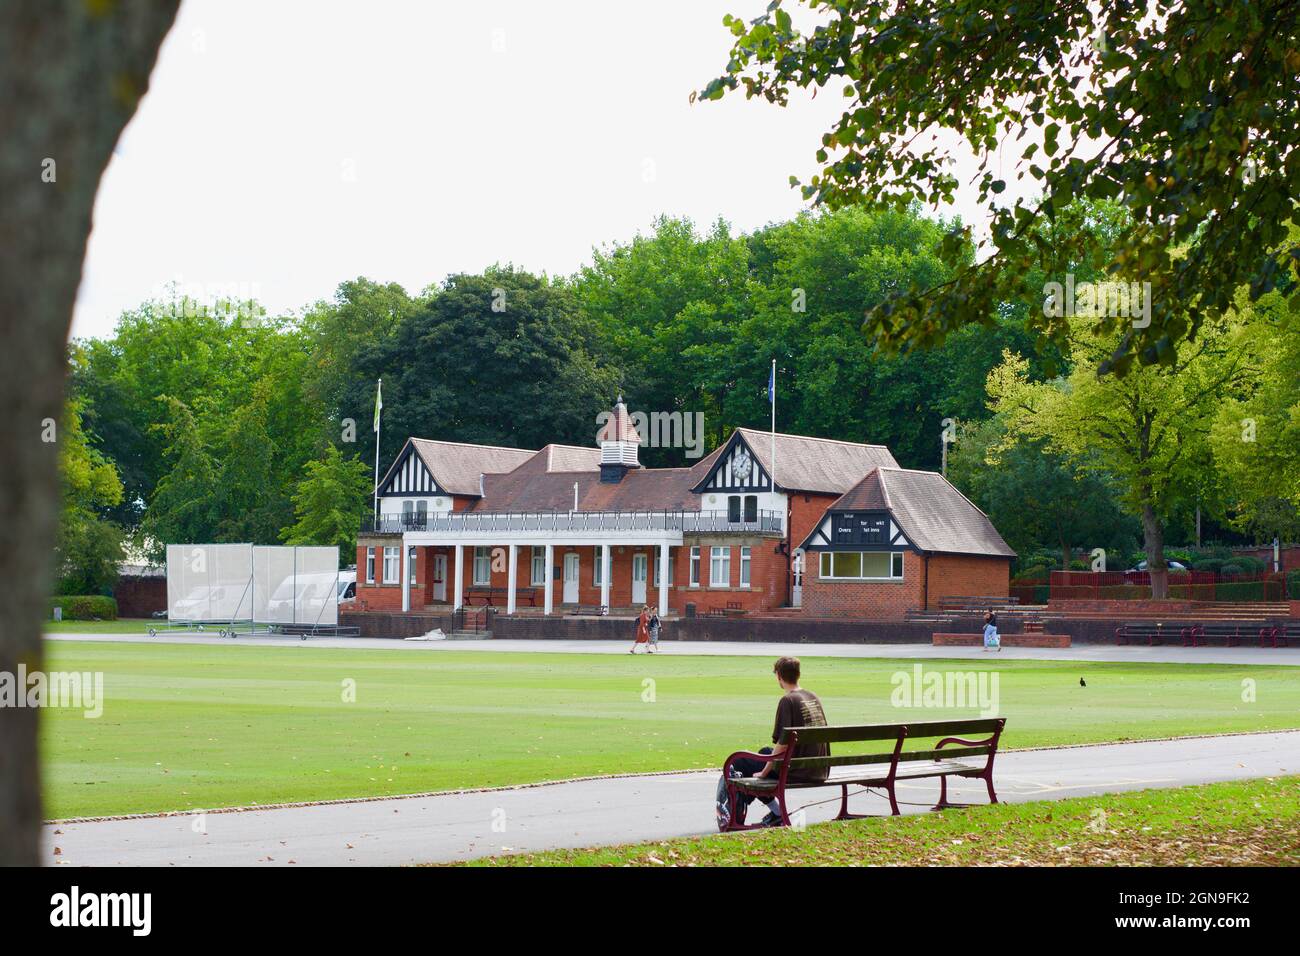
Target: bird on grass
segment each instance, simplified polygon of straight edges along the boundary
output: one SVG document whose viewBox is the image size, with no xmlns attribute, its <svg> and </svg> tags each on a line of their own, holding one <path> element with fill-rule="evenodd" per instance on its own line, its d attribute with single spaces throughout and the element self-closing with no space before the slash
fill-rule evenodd
<svg viewBox="0 0 1300 956">
<path fill-rule="evenodd" d="M 1086 681 L 1082 678 L 1080 678 L 1079 683 L 1080 687 L 1085 687 L 1087 686 Z"/>
</svg>

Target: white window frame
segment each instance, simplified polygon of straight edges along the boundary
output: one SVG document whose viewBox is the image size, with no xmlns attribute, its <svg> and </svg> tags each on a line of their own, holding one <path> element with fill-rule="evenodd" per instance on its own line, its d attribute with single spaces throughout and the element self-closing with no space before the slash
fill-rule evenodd
<svg viewBox="0 0 1300 956">
<path fill-rule="evenodd" d="M 749 546 L 740 546 L 739 588 L 749 588 L 751 584 L 752 548 Z"/>
<path fill-rule="evenodd" d="M 491 582 L 491 548 L 486 546 L 475 546 L 472 567 L 472 586 L 489 586 Z M 484 573 L 480 574 L 481 569 Z"/>
<path fill-rule="evenodd" d="M 530 583 L 533 587 L 545 586 L 546 582 L 545 546 L 531 546 Z"/>
<path fill-rule="evenodd" d="M 660 565 L 661 551 L 665 546 L 656 546 L 652 559 L 654 563 L 653 576 L 653 587 L 658 588 L 661 586 L 660 576 Z M 673 584 L 674 570 L 671 549 L 669 549 L 668 576 L 667 584 L 670 588 Z"/>
<path fill-rule="evenodd" d="M 701 555 L 701 550 L 700 546 L 692 546 L 690 550 L 689 577 L 689 586 L 697 589 L 700 585 Z"/>
<path fill-rule="evenodd" d="M 385 546 L 383 550 L 383 585 L 395 585 L 400 583 L 400 546 Z"/>
<path fill-rule="evenodd" d="M 366 547 L 365 582 L 368 584 L 375 584 L 376 559 L 375 547 Z"/>
<path fill-rule="evenodd" d="M 408 564 L 410 584 L 413 586 L 417 585 L 417 566 L 416 547 L 411 545 L 408 549 Z"/>
<path fill-rule="evenodd" d="M 710 588 L 730 588 L 731 546 L 711 546 L 710 553 Z M 723 574 L 717 574 L 720 569 Z"/>
<path fill-rule="evenodd" d="M 819 561 L 819 580 L 831 581 L 870 582 L 888 583 L 902 581 L 905 574 L 894 575 L 894 567 L 896 563 L 904 567 L 904 552 L 854 551 L 822 551 Z M 865 555 L 885 554 L 889 556 L 890 575 L 886 576 L 868 576 L 860 574 L 855 576 L 839 576 L 827 572 L 828 567 L 833 569 L 834 563 L 833 554 L 857 554 L 861 560 Z"/>
<path fill-rule="evenodd" d="M 601 587 L 602 583 L 603 567 L 604 563 L 602 546 L 596 545 L 594 548 L 594 553 L 592 583 L 593 587 Z"/>
</svg>

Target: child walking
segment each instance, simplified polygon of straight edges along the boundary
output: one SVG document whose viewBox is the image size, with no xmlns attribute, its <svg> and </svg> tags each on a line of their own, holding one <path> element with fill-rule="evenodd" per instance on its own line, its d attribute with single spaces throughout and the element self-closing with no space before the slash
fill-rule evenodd
<svg viewBox="0 0 1300 956">
<path fill-rule="evenodd" d="M 983 634 L 984 646 L 983 650 L 986 652 L 991 648 L 1001 652 L 1000 637 L 997 630 L 996 621 L 996 617 L 991 610 L 985 613 Z"/>
<path fill-rule="evenodd" d="M 661 627 L 661 623 L 656 611 L 646 605 L 645 611 L 649 616 L 647 624 L 649 639 L 649 644 L 648 651 L 652 653 L 658 651 L 659 647 L 659 638 Z"/>
</svg>

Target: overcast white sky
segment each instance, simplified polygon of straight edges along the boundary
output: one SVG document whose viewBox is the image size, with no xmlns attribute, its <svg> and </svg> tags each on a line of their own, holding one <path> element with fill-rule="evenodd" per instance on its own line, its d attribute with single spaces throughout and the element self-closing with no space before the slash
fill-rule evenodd
<svg viewBox="0 0 1300 956">
<path fill-rule="evenodd" d="M 730 45 L 722 14 L 758 15 L 766 0 L 473 0 L 306 2 L 294 0 L 184 0 L 143 100 L 104 176 L 73 326 L 74 336 L 108 336 L 119 314 L 174 283 L 239 289 L 278 314 L 330 296 L 340 281 L 362 275 L 417 291 L 455 271 L 477 271 L 497 261 L 554 274 L 569 274 L 590 258 L 592 246 L 629 239 L 661 213 L 689 216 L 703 226 L 721 215 L 743 231 L 791 216 L 805 205 L 787 178 L 813 172 L 813 153 L 844 103 L 837 88 L 785 110 L 735 94 L 718 103 L 688 104 L 688 94 L 722 71 Z M 956 210 L 971 220 L 973 205 Z"/>
</svg>

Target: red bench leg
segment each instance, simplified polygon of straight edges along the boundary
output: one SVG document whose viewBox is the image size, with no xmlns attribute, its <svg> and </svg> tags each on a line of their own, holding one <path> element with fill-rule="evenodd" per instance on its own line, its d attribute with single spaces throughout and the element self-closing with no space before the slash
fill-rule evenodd
<svg viewBox="0 0 1300 956">
<path fill-rule="evenodd" d="M 999 802 L 994 788 L 991 765 L 984 776 L 991 804 L 996 804 Z"/>
<path fill-rule="evenodd" d="M 946 776 L 940 776 L 940 794 L 938 803 L 931 808 L 932 810 L 941 811 L 951 806 L 947 799 L 947 795 Z"/>
</svg>

